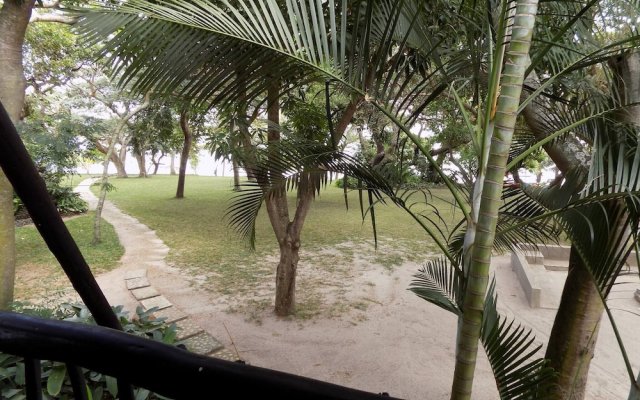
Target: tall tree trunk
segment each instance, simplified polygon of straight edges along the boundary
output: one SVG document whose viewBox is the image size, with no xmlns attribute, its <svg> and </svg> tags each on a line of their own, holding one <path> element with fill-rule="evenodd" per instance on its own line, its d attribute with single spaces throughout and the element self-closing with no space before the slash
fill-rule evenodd
<svg viewBox="0 0 640 400">
<path fill-rule="evenodd" d="M 588 373 L 593 356 L 599 329 L 601 317 L 604 307 L 591 277 L 573 245 L 570 257 L 570 270 L 563 289 L 560 305 L 554 321 L 545 356 L 557 373 L 557 380 L 552 392 L 547 395 L 551 399 L 584 399 Z M 640 51 L 622 55 L 610 60 L 609 64 L 615 73 L 616 85 L 624 102 L 631 103 L 640 101 Z M 640 125 L 640 106 L 635 106 L 616 114 L 616 118 L 624 122 Z M 572 160 L 576 157 L 568 150 L 563 152 L 566 159 Z M 563 174 L 567 174 L 566 165 L 562 162 L 558 164 Z M 618 245 L 628 246 L 627 242 Z M 575 161 L 569 164 L 575 166 Z"/>
<path fill-rule="evenodd" d="M 125 166 L 126 164 L 127 149 L 127 145 L 124 143 L 122 143 L 120 148 L 118 152 L 118 158 L 120 162 L 121 163 L 117 164 L 116 163 L 117 175 L 120 178 L 127 178 L 128 176 Z"/>
<path fill-rule="evenodd" d="M 11 120 L 14 124 L 18 122 L 23 108 L 26 83 L 22 63 L 23 58 L 22 47 L 26 30 L 30 19 L 34 0 L 5 0 L 0 11 L 0 100 L 5 108 Z M 5 309 L 13 300 L 13 292 L 15 277 L 15 222 L 13 212 L 13 188 L 0 169 L 0 308 Z"/>
<path fill-rule="evenodd" d="M 145 155 L 134 153 L 138 165 L 139 171 L 138 177 L 142 178 L 146 178 L 148 177 L 146 169 L 146 162 Z"/>
<path fill-rule="evenodd" d="M 528 57 L 538 4 L 536 0 L 517 0 L 509 48 L 506 54 L 502 75 L 500 81 L 500 93 L 495 112 L 495 126 L 489 152 L 485 177 L 481 177 L 483 184 L 474 243 L 470 255 L 470 261 L 458 334 L 456 354 L 456 362 L 451 399 L 470 399 L 475 371 L 480 333 L 483 317 L 484 302 L 489 280 L 489 270 L 496 228 L 504 175 L 516 121 L 519 101 L 524 79 L 524 72 L 529 61 Z"/>
<path fill-rule="evenodd" d="M 101 216 L 108 189 L 108 170 L 109 162 L 115 152 L 115 145 L 120 139 L 121 135 L 131 118 L 148 107 L 150 103 L 150 93 L 147 93 L 142 103 L 132 110 L 120 120 L 112 135 L 108 149 L 106 149 L 105 158 L 103 164 L 103 171 L 101 183 L 101 189 L 94 218 L 94 228 L 93 243 L 99 243 L 101 240 Z"/>
<path fill-rule="evenodd" d="M 170 175 L 176 175 L 175 164 L 175 153 L 176 152 L 172 151 L 170 153 Z"/>
<path fill-rule="evenodd" d="M 282 186 L 273 191 L 266 199 L 267 212 L 279 246 L 280 258 L 276 272 L 275 314 L 279 316 L 286 316 L 295 313 L 295 290 L 297 265 L 299 258 L 298 253 L 300 245 L 299 238 L 291 236 L 289 230 L 290 222 L 286 189 L 283 182 Z M 269 156 L 270 160 L 277 160 L 278 154 L 272 145 L 280 141 L 280 129 L 279 82 L 275 79 L 268 88 L 267 109 L 267 115 L 269 123 L 268 130 L 268 142 L 270 146 Z M 282 176 L 270 178 L 283 180 Z"/>
<path fill-rule="evenodd" d="M 192 142 L 192 134 L 189 125 L 189 115 L 187 110 L 182 110 L 180 117 L 180 124 L 182 132 L 184 136 L 184 141 L 180 161 L 179 176 L 177 189 L 176 194 L 176 198 L 184 198 L 184 191 L 186 172 L 187 164 L 191 148 Z"/>
<path fill-rule="evenodd" d="M 601 317 L 604 307 L 593 280 L 576 249 L 572 247 L 570 255 L 568 276 L 562 293 L 561 302 L 554 323 L 546 350 L 545 358 L 550 359 L 550 365 L 558 374 L 551 393 L 547 394 L 547 399 L 580 399 L 584 398 L 590 362 L 593 357 L 600 324 Z"/>
<path fill-rule="evenodd" d="M 636 103 L 640 101 L 640 50 L 636 49 L 635 50 L 616 59 L 611 62 L 613 68 L 616 72 L 616 77 L 618 80 L 618 86 L 619 90 L 623 90 L 624 99 L 626 103 Z M 640 131 L 640 105 L 637 104 L 624 111 L 620 117 L 627 122 L 635 124 L 636 132 Z M 636 400 L 640 399 L 640 371 L 637 376 L 635 384 L 631 384 L 628 400 Z"/>
<path fill-rule="evenodd" d="M 237 162 L 235 157 L 232 158 L 233 178 L 233 190 L 235 191 L 239 191 L 240 189 L 240 183 L 239 166 Z M 224 175 L 224 163 L 223 165 L 223 177 Z"/>
</svg>

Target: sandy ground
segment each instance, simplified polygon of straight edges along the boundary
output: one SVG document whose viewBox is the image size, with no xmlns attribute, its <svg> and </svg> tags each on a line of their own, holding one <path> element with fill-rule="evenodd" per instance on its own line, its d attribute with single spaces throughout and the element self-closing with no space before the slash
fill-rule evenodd
<svg viewBox="0 0 640 400">
<path fill-rule="evenodd" d="M 321 303 L 321 310 L 309 319 L 284 319 L 275 317 L 268 306 L 272 284 L 243 299 L 223 295 L 203 279 L 187 279 L 188 274 L 166 264 L 159 253 L 152 263 L 132 257 L 132 247 L 142 248 L 150 236 L 113 221 L 123 243 L 128 244 L 122 267 L 101 276 L 98 280 L 112 304 L 124 304 L 131 310 L 136 303 L 124 287 L 124 270 L 146 266 L 151 284 L 177 306 L 191 315 L 197 323 L 251 365 L 266 367 L 335 383 L 372 392 L 387 392 L 392 396 L 410 399 L 448 399 L 454 364 L 456 321 L 453 315 L 422 300 L 406 289 L 419 265 L 408 262 L 391 270 L 372 263 L 355 248 L 340 270 L 336 270 L 336 258 L 332 257 L 332 265 L 311 264 L 303 257 L 299 266 L 299 288 L 311 281 L 323 283 L 315 286 L 314 293 L 298 292 L 298 301 L 305 302 L 311 295 Z M 621 399 L 627 397 L 629 382 L 619 349 L 609 322 L 604 320 L 590 372 L 588 399 Z M 507 316 L 518 316 L 518 321 L 533 328 L 540 344 L 547 341 L 555 313 L 552 309 L 531 309 L 511 268 L 509 256 L 494 257 L 492 266 L 498 283 L 499 307 Z M 640 304 L 633 299 L 633 292 L 639 285 L 637 275 L 624 278 L 634 283 L 628 285 L 618 285 L 612 294 L 610 302 L 635 372 L 640 368 L 640 341 L 638 335 Z M 487 358 L 482 354 L 477 370 L 473 398 L 482 400 L 498 398 Z M 389 251 L 383 246 L 379 251 Z"/>
</svg>

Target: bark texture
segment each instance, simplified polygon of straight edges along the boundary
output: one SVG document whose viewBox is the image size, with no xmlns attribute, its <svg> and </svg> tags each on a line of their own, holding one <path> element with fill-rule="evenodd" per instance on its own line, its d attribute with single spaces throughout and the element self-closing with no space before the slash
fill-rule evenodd
<svg viewBox="0 0 640 400">
<path fill-rule="evenodd" d="M 554 368 L 558 375 L 552 392 L 546 396 L 550 399 L 583 399 L 585 395 L 586 385 L 590 363 L 593 356 L 599 330 L 601 317 L 604 307 L 591 277 L 576 250 L 572 247 L 570 259 L 568 276 L 562 294 L 561 303 L 556 316 L 547 347 L 545 358 L 550 359 L 550 366 Z"/>
<path fill-rule="evenodd" d="M 115 166 L 116 170 L 116 175 L 121 178 L 127 178 L 128 176 L 124 164 L 124 160 L 120 158 L 118 154 L 115 150 L 109 151 L 111 145 L 111 141 L 109 146 L 105 146 L 100 142 L 96 140 L 94 143 L 96 149 L 106 156 L 108 156 L 109 161 Z"/>
<path fill-rule="evenodd" d="M 143 178 L 147 178 L 146 165 L 146 160 L 144 155 L 139 154 L 135 154 L 135 157 L 138 165 L 139 171 L 138 177 Z"/>
<path fill-rule="evenodd" d="M 176 198 L 184 198 L 184 192 L 187 164 L 192 144 L 193 136 L 189 124 L 189 115 L 187 110 L 182 110 L 180 117 L 180 125 L 184 138 L 183 147 L 180 159 L 179 175 L 176 193 Z"/>
<path fill-rule="evenodd" d="M 14 125 L 18 122 L 21 116 L 24 100 L 26 82 L 22 63 L 23 57 L 23 51 L 22 46 L 35 0 L 5 0 L 0 11 L 0 99 Z M 0 280 L 0 308 L 5 309 L 13 300 L 13 291 L 15 276 L 15 222 L 13 214 L 13 188 L 2 171 L 0 171 Z"/>
</svg>

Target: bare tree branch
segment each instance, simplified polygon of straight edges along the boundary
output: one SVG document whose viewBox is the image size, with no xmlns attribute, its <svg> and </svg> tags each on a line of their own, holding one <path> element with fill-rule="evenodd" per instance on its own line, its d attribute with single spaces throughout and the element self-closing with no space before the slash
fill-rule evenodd
<svg viewBox="0 0 640 400">
<path fill-rule="evenodd" d="M 38 13 L 37 10 L 33 10 L 30 20 L 31 23 L 36 22 L 51 22 L 72 25 L 76 23 L 79 18 L 67 15 L 63 15 L 55 13 Z"/>
</svg>

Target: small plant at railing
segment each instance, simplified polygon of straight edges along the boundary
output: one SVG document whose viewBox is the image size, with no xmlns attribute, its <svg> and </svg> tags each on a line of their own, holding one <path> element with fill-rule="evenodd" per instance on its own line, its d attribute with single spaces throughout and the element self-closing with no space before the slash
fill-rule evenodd
<svg viewBox="0 0 640 400">
<path fill-rule="evenodd" d="M 158 309 L 143 310 L 140 306 L 136 310 L 136 315 L 131 319 L 121 305 L 113 308 L 125 332 L 173 345 L 180 345 L 176 340 L 176 324 L 167 324 L 164 318 L 154 318 L 153 313 Z M 26 400 L 25 387 L 25 366 L 22 358 L 11 355 L 0 353 L 0 398 L 4 400 Z M 74 398 L 70 380 L 68 376 L 66 365 L 58 362 L 42 361 L 42 384 L 44 400 L 70 400 Z M 22 303 L 13 303 L 13 311 L 35 316 L 89 324 L 96 324 L 87 307 L 80 304 L 63 304 L 53 309 L 40 306 Z M 93 371 L 83 370 L 88 389 L 89 400 L 112 400 L 117 398 L 118 391 L 116 379 Z M 134 391 L 136 400 L 166 399 L 145 389 L 139 388 Z"/>
</svg>

